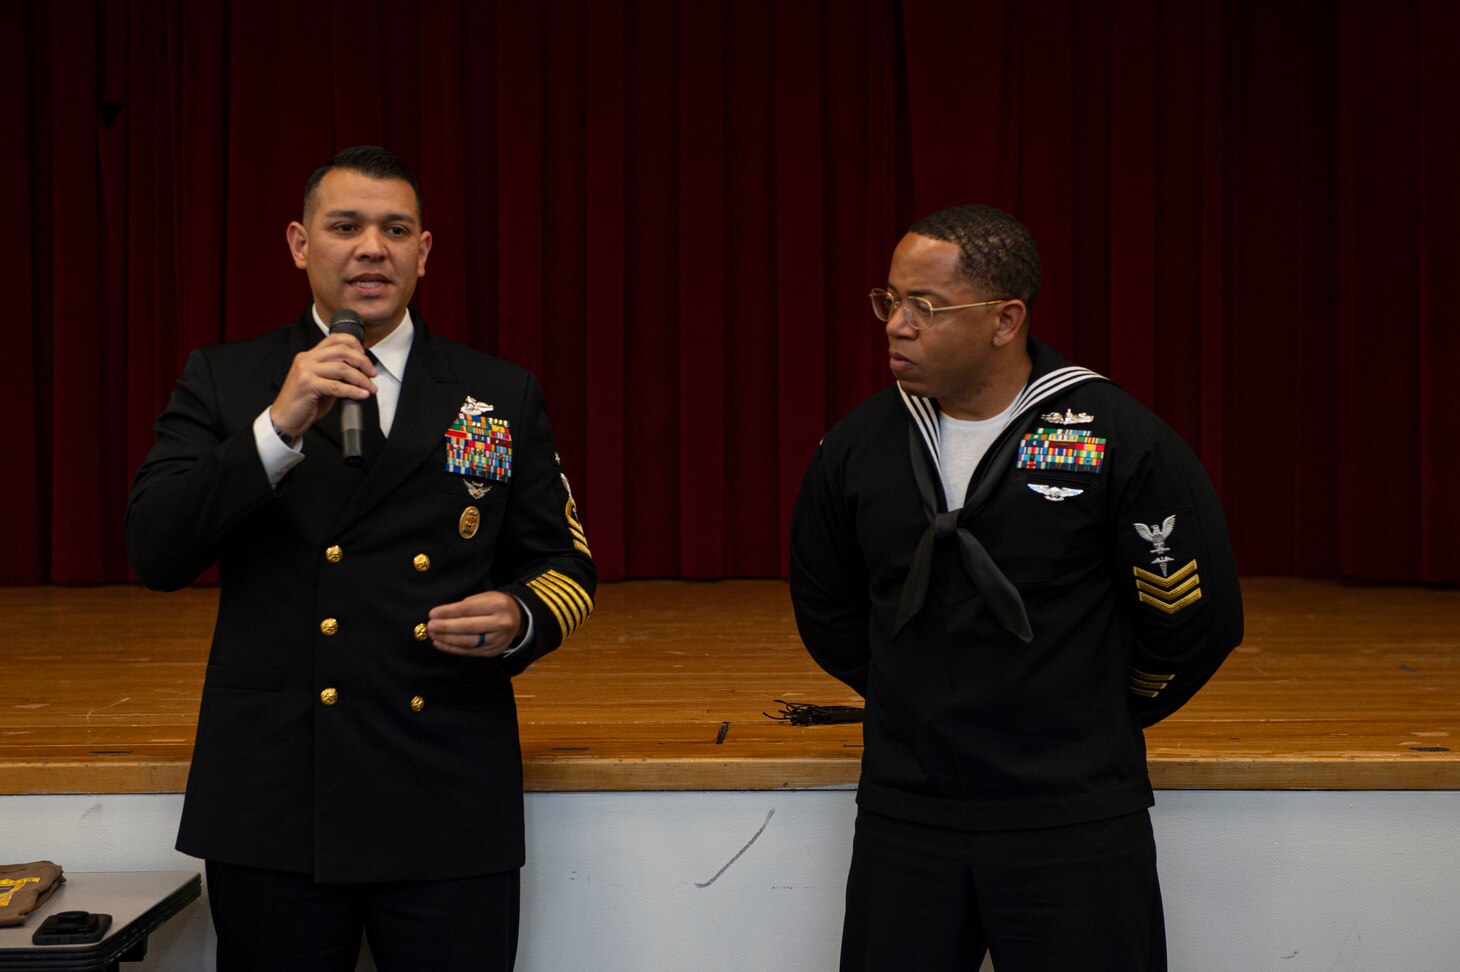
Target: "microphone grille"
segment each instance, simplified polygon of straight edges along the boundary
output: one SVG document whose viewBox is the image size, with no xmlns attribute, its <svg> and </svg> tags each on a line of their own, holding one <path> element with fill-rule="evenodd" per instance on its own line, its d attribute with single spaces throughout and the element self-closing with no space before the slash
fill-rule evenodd
<svg viewBox="0 0 1460 972">
<path fill-rule="evenodd" d="M 362 318 L 355 311 L 348 309 L 339 309 L 332 314 L 329 330 L 331 334 L 338 333 L 343 333 L 351 335 L 363 341 L 365 334 Z"/>
</svg>

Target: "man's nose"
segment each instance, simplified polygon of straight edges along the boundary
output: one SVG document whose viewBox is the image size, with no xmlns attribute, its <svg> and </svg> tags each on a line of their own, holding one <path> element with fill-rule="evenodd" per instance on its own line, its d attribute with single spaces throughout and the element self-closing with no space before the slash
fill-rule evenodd
<svg viewBox="0 0 1460 972">
<path fill-rule="evenodd" d="M 386 252 L 384 235 L 378 228 L 366 227 L 357 238 L 357 255 L 367 259 L 378 259 Z"/>
<path fill-rule="evenodd" d="M 906 303 L 899 303 L 885 323 L 885 332 L 890 337 L 911 338 L 916 336 L 918 330 L 912 326 L 910 313 Z"/>
</svg>

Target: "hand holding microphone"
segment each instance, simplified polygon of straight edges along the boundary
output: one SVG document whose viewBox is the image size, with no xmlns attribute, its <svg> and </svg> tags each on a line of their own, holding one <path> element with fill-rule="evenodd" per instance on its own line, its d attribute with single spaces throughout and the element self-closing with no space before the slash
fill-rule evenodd
<svg viewBox="0 0 1460 972">
<path fill-rule="evenodd" d="M 364 327 L 358 313 L 344 308 L 331 316 L 330 335 L 309 350 L 296 355 L 278 395 L 270 408 L 270 417 L 275 427 L 287 441 L 296 440 L 325 415 L 338 399 L 341 405 L 342 446 L 347 463 L 357 464 L 361 461 L 363 440 L 361 403 L 377 390 L 371 379 L 377 371 L 360 343 L 364 336 Z"/>
</svg>

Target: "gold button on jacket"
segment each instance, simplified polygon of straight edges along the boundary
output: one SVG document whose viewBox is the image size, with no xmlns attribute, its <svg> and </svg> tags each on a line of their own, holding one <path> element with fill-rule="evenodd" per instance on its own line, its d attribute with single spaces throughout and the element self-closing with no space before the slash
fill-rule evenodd
<svg viewBox="0 0 1460 972">
<path fill-rule="evenodd" d="M 425 706 L 425 699 L 418 695 L 412 697 L 410 700 L 410 707 L 413 712 L 421 712 Z"/>
<path fill-rule="evenodd" d="M 426 624 L 422 623 L 415 626 L 414 631 L 414 636 L 417 641 L 426 641 L 429 637 Z"/>
<path fill-rule="evenodd" d="M 429 556 L 423 553 L 418 553 L 413 559 L 413 566 L 419 572 L 424 572 L 430 569 L 431 563 Z"/>
<path fill-rule="evenodd" d="M 326 618 L 320 624 L 320 630 L 326 636 L 332 636 L 336 634 L 339 628 L 338 620 L 332 618 Z"/>
<path fill-rule="evenodd" d="M 328 562 L 332 564 L 338 564 L 342 559 L 342 548 L 337 545 L 332 545 L 326 549 L 325 555 Z"/>
<path fill-rule="evenodd" d="M 333 706 L 338 700 L 338 691 L 332 687 L 321 690 L 320 699 L 323 704 L 327 706 Z"/>
</svg>

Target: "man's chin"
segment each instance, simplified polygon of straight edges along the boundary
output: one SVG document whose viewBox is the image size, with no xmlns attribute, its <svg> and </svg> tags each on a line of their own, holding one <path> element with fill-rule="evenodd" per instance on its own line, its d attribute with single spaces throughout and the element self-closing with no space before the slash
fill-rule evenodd
<svg viewBox="0 0 1460 972">
<path fill-rule="evenodd" d="M 932 398 L 936 397 L 924 384 L 914 377 L 898 375 L 894 370 L 892 376 L 897 384 L 901 387 L 903 391 L 911 395 L 927 398 Z"/>
<path fill-rule="evenodd" d="M 344 305 L 357 314 L 367 327 L 375 328 L 380 327 L 392 327 L 404 317 L 404 308 L 396 306 L 386 307 L 377 302 L 363 301 L 353 301 Z"/>
</svg>

